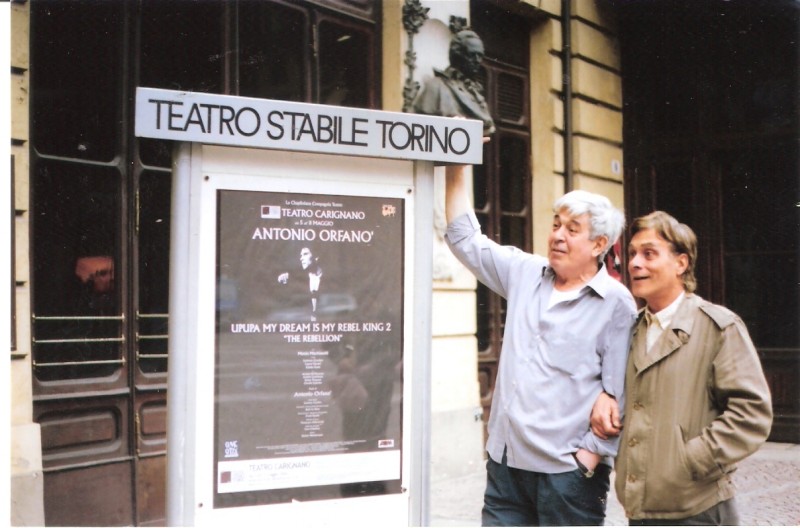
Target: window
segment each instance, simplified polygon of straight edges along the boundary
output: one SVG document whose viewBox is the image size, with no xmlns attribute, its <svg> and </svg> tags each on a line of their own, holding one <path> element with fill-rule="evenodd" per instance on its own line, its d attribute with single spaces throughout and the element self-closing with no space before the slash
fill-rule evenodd
<svg viewBox="0 0 800 528">
<path fill-rule="evenodd" d="M 375 3 L 360 0 L 232 1 L 137 0 L 133 1 L 77 0 L 66 2 L 38 0 L 31 5 L 31 209 L 34 419 L 41 424 L 47 525 L 119 525 L 164 523 L 164 478 L 171 190 L 171 142 L 133 137 L 134 94 L 137 86 L 369 107 L 379 105 L 377 23 L 381 16 Z M 134 497 L 132 506 L 118 497 Z"/>
</svg>

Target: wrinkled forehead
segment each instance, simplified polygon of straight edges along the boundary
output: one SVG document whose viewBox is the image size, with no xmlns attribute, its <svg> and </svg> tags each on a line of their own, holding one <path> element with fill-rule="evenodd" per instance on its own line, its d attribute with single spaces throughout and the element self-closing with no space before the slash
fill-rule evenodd
<svg viewBox="0 0 800 528">
<path fill-rule="evenodd" d="M 571 209 L 565 206 L 558 210 L 554 215 L 554 220 L 562 224 L 566 224 L 573 223 L 585 226 L 589 225 L 590 221 L 589 213 L 584 212 L 580 213 L 573 212 Z"/>
</svg>

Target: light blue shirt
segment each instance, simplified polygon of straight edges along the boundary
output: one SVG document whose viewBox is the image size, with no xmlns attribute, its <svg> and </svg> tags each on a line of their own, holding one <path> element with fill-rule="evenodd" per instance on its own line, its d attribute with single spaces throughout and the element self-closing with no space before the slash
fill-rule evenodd
<svg viewBox="0 0 800 528">
<path fill-rule="evenodd" d="M 571 454 L 581 447 L 604 457 L 616 456 L 619 438 L 603 440 L 591 433 L 589 421 L 591 410 L 599 394 L 604 391 L 616 397 L 621 410 L 624 406 L 623 393 L 627 354 L 637 311 L 632 295 L 622 284 L 608 275 L 605 265 L 582 289 L 576 299 L 559 303 L 548 309 L 549 300 L 554 288 L 555 275 L 546 258 L 493 242 L 481 233 L 477 217 L 471 212 L 454 220 L 448 227 L 446 239 L 454 255 L 486 286 L 507 300 L 507 311 L 502 349 L 490 416 L 487 450 L 493 461 L 500 463 L 505 449 L 509 467 L 544 473 L 559 473 L 573 470 L 577 467 Z M 610 465 L 610 457 L 603 460 Z"/>
</svg>

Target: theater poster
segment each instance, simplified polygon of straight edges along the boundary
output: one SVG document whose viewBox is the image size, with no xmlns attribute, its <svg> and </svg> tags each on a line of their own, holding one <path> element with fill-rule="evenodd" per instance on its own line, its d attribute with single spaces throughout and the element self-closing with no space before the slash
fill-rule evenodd
<svg viewBox="0 0 800 528">
<path fill-rule="evenodd" d="M 215 480 L 214 507 L 229 507 L 396 493 L 400 493 L 402 447 L 404 203 L 402 198 L 232 190 L 217 190 L 217 255 L 215 373 Z"/>
</svg>

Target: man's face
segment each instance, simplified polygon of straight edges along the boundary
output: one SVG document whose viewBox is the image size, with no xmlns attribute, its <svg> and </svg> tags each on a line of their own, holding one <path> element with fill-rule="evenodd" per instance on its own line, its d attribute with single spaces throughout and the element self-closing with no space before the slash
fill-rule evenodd
<svg viewBox="0 0 800 528">
<path fill-rule="evenodd" d="M 473 38 L 468 38 L 465 43 L 462 51 L 463 63 L 461 67 L 462 73 L 471 79 L 474 79 L 478 74 L 480 65 L 484 57 L 485 52 L 483 44 L 481 40 Z"/>
<path fill-rule="evenodd" d="M 309 248 L 303 248 L 300 254 L 300 258 L 301 264 L 303 269 L 307 269 L 310 265 L 312 261 L 313 256 Z"/>
<path fill-rule="evenodd" d="M 628 253 L 628 269 L 631 280 L 631 290 L 634 296 L 644 299 L 652 311 L 657 312 L 671 304 L 684 289 L 682 276 L 688 265 L 688 257 L 684 254 L 675 254 L 671 244 L 660 236 L 652 229 L 646 229 L 636 233 L 630 241 Z"/>
<path fill-rule="evenodd" d="M 596 270 L 597 258 L 604 248 L 606 238 L 600 237 L 595 240 L 590 240 L 590 222 L 588 213 L 576 216 L 571 215 L 565 208 L 554 215 L 552 228 L 548 238 L 548 256 L 550 264 L 559 278 L 575 278 L 586 272 Z"/>
</svg>

